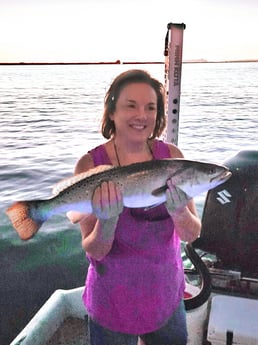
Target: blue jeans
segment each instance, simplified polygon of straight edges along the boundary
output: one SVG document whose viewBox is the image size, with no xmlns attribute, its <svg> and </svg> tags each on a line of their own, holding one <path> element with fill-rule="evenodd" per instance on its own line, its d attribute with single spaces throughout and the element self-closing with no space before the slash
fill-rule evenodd
<svg viewBox="0 0 258 345">
<path fill-rule="evenodd" d="M 171 317 L 163 327 L 158 330 L 153 332 L 140 335 L 139 336 L 145 343 L 147 345 L 186 345 L 187 341 L 186 315 L 184 305 L 183 300 Z M 90 318 L 89 317 L 88 324 L 88 329 L 90 340 L 90 345 L 137 345 L 138 340 L 138 336 L 124 333 L 114 332 L 103 327 Z"/>
</svg>

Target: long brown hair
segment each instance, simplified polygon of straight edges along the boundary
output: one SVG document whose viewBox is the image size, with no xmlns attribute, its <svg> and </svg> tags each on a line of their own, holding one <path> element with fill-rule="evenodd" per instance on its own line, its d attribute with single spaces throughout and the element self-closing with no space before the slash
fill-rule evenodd
<svg viewBox="0 0 258 345">
<path fill-rule="evenodd" d="M 129 84 L 134 83 L 145 83 L 151 86 L 154 90 L 157 96 L 157 113 L 156 124 L 152 135 L 150 139 L 160 136 L 166 126 L 166 122 L 164 100 L 165 93 L 164 86 L 157 80 L 152 77 L 148 72 L 142 70 L 132 69 L 134 70 L 129 70 L 122 73 L 116 77 L 110 86 L 106 94 L 104 101 L 104 110 L 102 120 L 102 126 L 101 130 L 102 134 L 106 139 L 110 139 L 115 133 L 115 127 L 114 122 L 110 119 L 110 115 L 115 112 L 116 103 L 118 99 L 122 89 Z"/>
</svg>

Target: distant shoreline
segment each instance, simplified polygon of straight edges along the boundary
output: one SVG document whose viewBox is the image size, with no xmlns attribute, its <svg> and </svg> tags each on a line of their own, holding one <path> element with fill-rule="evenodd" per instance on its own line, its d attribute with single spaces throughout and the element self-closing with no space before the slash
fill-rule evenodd
<svg viewBox="0 0 258 345">
<path fill-rule="evenodd" d="M 146 62 L 140 61 L 124 61 L 116 60 L 118 61 L 102 62 L 0 62 L 0 65 L 22 65 L 20 66 L 29 65 L 116 65 L 121 64 L 125 65 L 132 64 L 164 64 L 164 61 L 150 61 Z M 233 60 L 209 61 L 202 59 L 198 60 L 187 60 L 183 61 L 183 64 L 187 64 L 206 63 L 243 63 L 254 62 L 258 62 L 258 59 L 242 60 Z"/>
</svg>

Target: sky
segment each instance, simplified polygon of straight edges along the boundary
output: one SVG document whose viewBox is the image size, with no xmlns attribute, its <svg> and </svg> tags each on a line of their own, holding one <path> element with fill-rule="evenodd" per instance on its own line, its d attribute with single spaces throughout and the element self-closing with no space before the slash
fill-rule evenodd
<svg viewBox="0 0 258 345">
<path fill-rule="evenodd" d="M 183 51 L 183 60 L 190 60 L 205 59 L 211 61 L 258 59 L 258 0 L 119 0 L 0 0 L 0 62 L 84 62 L 117 61 L 163 61 L 164 40 L 168 23 L 185 23 Z"/>
</svg>

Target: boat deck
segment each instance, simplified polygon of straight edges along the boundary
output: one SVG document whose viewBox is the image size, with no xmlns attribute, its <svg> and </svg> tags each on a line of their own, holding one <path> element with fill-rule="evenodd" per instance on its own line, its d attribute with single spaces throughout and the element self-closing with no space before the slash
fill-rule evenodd
<svg viewBox="0 0 258 345">
<path fill-rule="evenodd" d="M 70 345 L 90 345 L 90 341 L 88 337 L 87 326 L 87 321 L 80 318 L 74 317 L 68 317 L 60 326 L 50 339 L 47 341 L 45 345 L 65 345 L 69 344 Z M 140 345 L 140 340 L 138 344 L 139 345 Z"/>
<path fill-rule="evenodd" d="M 84 305 L 82 302 L 82 295 L 85 287 L 81 287 L 69 290 L 56 290 L 17 337 L 13 340 L 12 345 L 17 345 L 26 339 L 26 345 L 34 345 L 36 340 L 37 344 L 44 345 L 90 345 L 89 336 L 87 329 L 87 313 Z M 201 345 L 203 336 L 203 328 L 207 318 L 207 306 L 207 302 L 193 312 L 187 313 L 187 321 L 189 336 L 188 345 Z M 196 287 L 187 284 L 191 293 L 195 293 Z M 142 342 L 138 341 L 139 345 Z"/>
<path fill-rule="evenodd" d="M 57 330 L 46 344 L 47 345 L 68 345 L 66 344 L 73 345 L 90 345 L 88 340 L 87 333 L 87 328 L 86 321 L 80 318 L 68 317 Z"/>
</svg>

